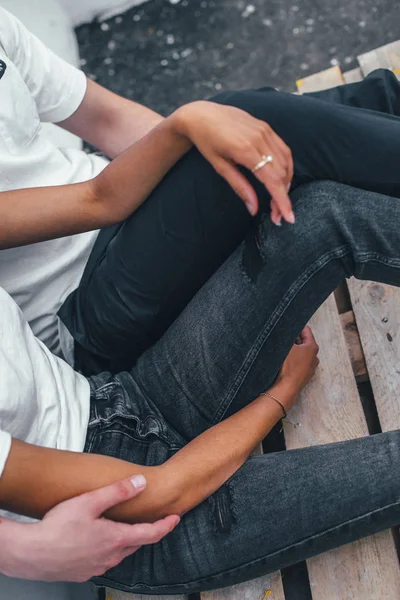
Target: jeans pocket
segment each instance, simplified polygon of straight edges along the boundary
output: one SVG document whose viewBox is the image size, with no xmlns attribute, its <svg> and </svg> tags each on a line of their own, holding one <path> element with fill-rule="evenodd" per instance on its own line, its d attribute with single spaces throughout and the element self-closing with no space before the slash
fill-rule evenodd
<svg viewBox="0 0 400 600">
<path fill-rule="evenodd" d="M 97 424 L 90 433 L 89 437 L 90 441 L 87 445 L 86 452 L 109 456 L 140 465 L 147 466 L 157 466 L 162 464 L 168 460 L 178 449 L 167 443 L 162 439 L 153 434 L 144 437 L 137 433 L 135 426 L 136 422 L 128 421 L 117 417 L 105 425 Z"/>
<path fill-rule="evenodd" d="M 110 376 L 109 380 L 105 382 L 92 394 L 91 403 L 91 414 L 85 451 L 91 453 L 96 453 L 110 456 L 138 464 L 153 466 L 161 464 L 182 447 L 183 443 L 158 412 L 155 407 L 151 407 L 130 378 L 124 383 L 116 378 Z"/>
</svg>

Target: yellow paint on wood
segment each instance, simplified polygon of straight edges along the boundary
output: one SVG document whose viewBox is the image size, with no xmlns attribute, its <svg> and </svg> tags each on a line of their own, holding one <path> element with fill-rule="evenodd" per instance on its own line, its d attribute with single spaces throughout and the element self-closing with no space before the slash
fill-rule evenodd
<svg viewBox="0 0 400 600">
<path fill-rule="evenodd" d="M 307 93 L 324 89 L 344 84 L 343 76 L 339 66 L 335 66 L 315 74 L 308 76 L 297 81 L 297 88 L 300 93 Z"/>
</svg>

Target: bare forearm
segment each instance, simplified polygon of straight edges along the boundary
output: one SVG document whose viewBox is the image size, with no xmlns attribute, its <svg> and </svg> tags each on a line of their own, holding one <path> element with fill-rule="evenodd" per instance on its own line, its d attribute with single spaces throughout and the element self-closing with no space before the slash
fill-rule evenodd
<svg viewBox="0 0 400 600">
<path fill-rule="evenodd" d="M 41 517 L 54 506 L 67 499 L 138 473 L 145 475 L 148 481 L 147 489 L 135 500 L 122 504 L 110 511 L 109 517 L 127 522 L 152 521 L 169 514 L 183 514 L 198 504 L 219 488 L 245 461 L 253 449 L 267 434 L 282 415 L 281 408 L 274 401 L 261 397 L 236 414 L 205 432 L 186 446 L 163 465 L 156 467 L 145 467 L 109 457 L 52 450 L 14 441 L 11 454 L 0 482 L 0 508 L 35 517 Z M 284 401 L 293 394 L 287 387 L 278 384 L 277 392 Z"/>
<path fill-rule="evenodd" d="M 191 147 L 191 142 L 185 137 L 177 133 L 174 114 L 159 124 L 147 135 L 114 160 L 93 182 L 96 196 L 102 204 L 106 204 L 113 219 L 123 220 L 141 205 L 169 171 L 176 163 Z"/>
<path fill-rule="evenodd" d="M 113 159 L 146 135 L 163 120 L 163 117 L 154 111 L 142 105 L 122 97 L 88 79 L 86 95 L 81 105 L 74 114 L 59 125 L 82 138 L 100 150 L 109 157 Z"/>
<path fill-rule="evenodd" d="M 140 206 L 174 164 L 184 155 L 191 145 L 187 139 L 177 134 L 169 121 L 165 120 L 148 134 L 109 165 L 98 177 L 91 181 L 73 185 L 33 188 L 0 193 L 0 249 L 8 248 L 74 234 L 104 227 L 121 221 L 126 218 Z"/>
<path fill-rule="evenodd" d="M 178 478 L 180 482 L 180 487 L 184 492 L 170 508 L 178 514 L 183 514 L 201 502 L 213 493 L 224 483 L 242 466 L 256 446 L 260 443 L 282 417 L 282 409 L 278 403 L 267 397 L 261 396 L 240 411 L 213 427 L 207 430 L 171 458 L 165 465 L 165 469 L 169 472 L 172 479 Z M 271 390 L 286 406 L 291 405 L 296 394 L 287 383 L 277 383 Z"/>
<path fill-rule="evenodd" d="M 138 208 L 180 158 L 194 145 L 203 156 L 239 195 L 253 216 L 258 212 L 258 199 L 254 188 L 238 168 L 239 165 L 251 170 L 260 154 L 259 144 L 268 137 L 269 149 L 277 143 L 276 136 L 268 125 L 237 108 L 206 101 L 197 101 L 184 106 L 162 121 L 146 135 L 117 158 L 97 177 L 86 184 L 29 190 L 24 195 L 19 192 L 4 192 L 0 194 L 0 248 L 9 247 L 103 227 L 122 221 Z M 294 170 L 289 149 L 285 147 L 283 162 L 286 167 L 279 170 L 280 176 L 269 169 L 262 170 L 256 175 L 269 191 L 280 212 L 288 222 L 293 223 L 295 219 L 287 192 L 288 183 L 287 178 Z"/>
<path fill-rule="evenodd" d="M 184 447 L 159 468 L 154 484 L 149 485 L 147 490 L 134 502 L 116 508 L 109 516 L 123 521 L 152 520 L 171 514 L 182 515 L 198 505 L 223 485 L 245 462 L 251 453 L 282 417 L 282 407 L 268 397 L 261 396 L 232 416 L 204 432 Z M 291 405 L 296 394 L 289 384 L 279 382 L 271 389 L 282 401 L 286 406 Z"/>
<path fill-rule="evenodd" d="M 139 473 L 145 476 L 148 482 L 146 493 L 146 502 L 151 510 L 157 511 L 158 507 L 155 503 L 159 491 L 158 486 L 163 477 L 159 468 L 145 467 L 107 456 L 62 451 L 40 447 L 13 440 L 10 454 L 0 481 L 0 508 L 35 518 L 41 518 L 52 508 L 63 501 Z M 116 512 L 113 516 L 117 519 L 119 515 Z M 168 490 L 164 489 L 166 496 L 168 496 Z"/>
<path fill-rule="evenodd" d="M 128 100 L 124 99 L 121 103 L 120 109 L 111 121 L 108 128 L 107 134 L 96 141 L 94 145 L 110 158 L 114 159 L 131 146 L 145 136 L 164 119 L 161 115 L 146 107 Z"/>
<path fill-rule="evenodd" d="M 102 218 L 103 207 L 95 199 L 89 182 L 79 184 L 38 188 L 30 188 L 0 193 L 0 250 L 64 236 L 98 228 Z"/>
</svg>

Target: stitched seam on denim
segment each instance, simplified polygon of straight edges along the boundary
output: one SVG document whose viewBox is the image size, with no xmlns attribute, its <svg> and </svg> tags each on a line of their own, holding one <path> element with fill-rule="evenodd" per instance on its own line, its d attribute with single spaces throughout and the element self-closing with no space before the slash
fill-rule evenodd
<svg viewBox="0 0 400 600">
<path fill-rule="evenodd" d="M 372 516 L 388 509 L 399 506 L 399 499 L 398 501 L 388 504 L 373 511 L 370 511 L 359 516 L 348 520 L 306 538 L 300 541 L 280 549 L 272 553 L 239 566 L 229 571 L 225 571 L 214 574 L 211 578 L 229 574 L 229 572 L 236 572 L 237 570 L 251 566 L 270 558 L 284 551 L 295 548 L 308 543 L 312 540 L 318 539 L 323 536 L 361 520 Z M 206 580 L 209 578 L 203 578 Z"/>
<path fill-rule="evenodd" d="M 154 406 L 159 413 L 167 428 L 170 429 L 173 434 L 177 439 L 177 442 L 182 444 L 181 448 L 187 444 L 187 440 L 185 440 L 179 432 L 175 430 L 175 429 L 169 422 L 165 417 L 161 411 L 161 410 L 156 404 L 149 396 L 146 391 L 143 387 L 139 377 L 135 376 L 135 381 L 142 394 L 153 409 Z"/>
<path fill-rule="evenodd" d="M 176 446 L 172 446 L 170 441 L 161 434 L 159 434 L 152 432 L 148 432 L 144 434 L 140 435 L 135 435 L 119 429 L 112 429 L 112 422 L 107 425 L 100 431 L 95 433 L 94 435 L 101 434 L 118 433 L 116 434 L 122 435 L 136 441 L 141 442 L 148 443 L 148 437 L 152 436 L 170 448 L 176 449 Z M 139 419 L 134 419 L 139 426 L 142 423 Z M 181 447 L 177 448 L 181 450 Z"/>
<path fill-rule="evenodd" d="M 84 449 L 84 453 L 91 453 L 94 445 L 95 437 L 96 433 L 93 431 L 89 431 L 88 429 L 85 442 Z"/>
<path fill-rule="evenodd" d="M 159 433 L 149 432 L 145 434 L 136 436 L 116 429 L 109 429 L 113 426 L 113 421 L 120 419 L 135 423 L 138 428 L 148 419 L 142 420 L 137 415 L 122 415 L 118 413 L 114 413 L 107 418 L 99 417 L 90 423 L 88 428 L 92 433 L 94 439 L 97 435 L 105 433 L 117 433 L 130 437 L 136 441 L 146 441 L 149 436 L 154 436 L 169 447 L 175 448 L 175 446 L 171 446 L 171 442 L 168 438 L 168 430 L 165 436 L 163 432 L 164 426 L 155 415 L 151 415 L 147 418 L 152 418 L 156 420 L 161 432 Z M 100 426 L 101 430 L 97 431 L 95 430 Z M 181 445 L 178 449 L 182 449 Z M 90 445 L 93 446 L 94 442 Z M 175 444 L 179 442 L 176 441 Z"/>
<path fill-rule="evenodd" d="M 285 551 L 297 548 L 331 532 L 334 532 L 341 528 L 349 525 L 367 517 L 371 517 L 393 507 L 398 507 L 400 500 L 389 504 L 372 511 L 368 512 L 352 519 L 350 519 L 330 528 L 324 530 L 307 538 L 264 556 L 240 565 L 229 570 L 225 570 L 207 577 L 193 580 L 178 584 L 171 584 L 164 586 L 151 586 L 142 582 L 137 582 L 132 586 L 120 585 L 119 589 L 128 591 L 132 590 L 137 586 L 141 586 L 149 590 L 156 592 L 168 588 L 168 590 L 180 589 L 194 584 L 199 585 L 203 583 L 211 582 L 215 579 L 229 575 L 231 573 L 236 573 L 241 570 L 257 564 L 277 555 Z M 93 578 L 97 581 L 103 581 L 115 584 L 114 580 L 110 578 L 103 576 L 98 578 Z"/>
<path fill-rule="evenodd" d="M 90 407 L 90 419 L 87 428 L 89 432 L 101 422 L 105 420 L 99 416 L 99 412 L 97 404 L 98 401 L 107 401 L 110 396 L 110 391 L 121 385 L 115 381 L 109 382 L 102 384 L 99 388 L 95 388 L 92 381 L 93 380 L 89 380 L 91 386 Z"/>
<path fill-rule="evenodd" d="M 169 450 L 176 451 L 183 449 L 174 445 L 172 445 L 166 440 L 160 436 L 151 432 L 145 435 L 141 436 L 136 436 L 120 430 L 118 429 L 108 429 L 97 433 L 105 434 L 114 433 L 127 437 L 132 440 L 140 444 L 149 444 L 149 439 L 148 441 L 149 436 L 155 436 L 156 440 L 162 442 Z M 95 436 L 98 434 L 96 433 L 93 435 Z"/>
<path fill-rule="evenodd" d="M 223 417 L 229 405 L 239 389 L 258 355 L 261 348 L 267 339 L 270 333 L 289 306 L 292 301 L 299 292 L 314 275 L 333 259 L 340 258 L 351 252 L 349 246 L 342 246 L 325 254 L 316 261 L 294 282 L 270 317 L 254 343 L 239 371 L 230 389 L 218 408 L 212 421 L 212 424 L 219 422 Z"/>
<path fill-rule="evenodd" d="M 145 440 L 150 435 L 154 435 L 169 447 L 171 447 L 171 442 L 168 436 L 172 433 L 165 425 L 162 415 L 157 415 L 154 410 L 145 419 L 141 419 L 138 415 L 126 413 L 114 412 L 110 415 L 105 417 L 99 412 L 96 400 L 108 400 L 112 392 L 117 389 L 120 389 L 122 394 L 126 393 L 124 386 L 118 381 L 112 381 L 104 384 L 97 389 L 92 400 L 93 404 L 90 409 L 93 410 L 94 416 L 89 422 L 87 430 L 87 440 L 90 434 L 90 443 L 87 447 L 91 449 L 94 445 L 96 436 L 103 432 L 109 432 L 110 430 L 105 431 L 105 428 L 112 426 L 114 421 L 119 419 L 129 422 L 135 422 L 137 428 L 139 429 L 142 423 L 144 423 L 150 418 L 154 419 L 158 425 L 160 433 L 148 432 L 150 433 L 132 438 L 136 440 Z M 179 444 L 180 440 L 175 440 L 175 444 Z M 130 435 L 125 433 L 123 435 Z"/>
<path fill-rule="evenodd" d="M 222 418 L 234 396 L 247 375 L 249 370 L 254 362 L 262 346 L 265 342 L 270 332 L 279 320 L 295 296 L 313 276 L 331 260 L 337 258 L 341 258 L 352 251 L 348 246 L 343 246 L 328 253 L 314 263 L 307 270 L 291 287 L 286 294 L 281 302 L 272 314 L 270 318 L 261 332 L 249 353 L 247 358 L 239 371 L 235 381 L 225 399 L 220 405 L 213 419 L 212 424 L 219 422 Z M 376 252 L 362 252 L 355 254 L 354 259 L 356 263 L 364 263 L 373 260 L 394 268 L 400 268 L 400 259 L 394 258 L 388 258 Z"/>
<path fill-rule="evenodd" d="M 169 427 L 162 415 L 158 408 L 151 402 L 152 413 L 143 420 L 138 416 L 133 414 L 114 412 L 108 417 L 103 417 L 99 412 L 96 400 L 108 400 L 112 391 L 119 388 L 124 395 L 126 391 L 122 383 L 114 380 L 114 381 L 105 383 L 96 390 L 93 399 L 93 407 L 95 415 L 90 421 L 88 425 L 88 432 L 99 426 L 108 427 L 116 419 L 125 419 L 128 421 L 135 421 L 139 428 L 141 423 L 145 423 L 148 418 L 152 418 L 157 421 L 159 427 L 161 432 L 159 435 L 153 434 L 170 446 L 171 443 L 168 439 L 168 434 L 176 432 L 171 432 Z M 181 443 L 181 439 L 175 441 L 176 444 Z M 93 435 L 98 435 L 95 430 Z M 159 414 L 154 414 L 158 411 Z"/>
<path fill-rule="evenodd" d="M 372 260 L 386 265 L 391 267 L 398 268 L 400 267 L 400 259 L 396 258 L 388 258 L 380 254 L 373 252 L 369 253 L 362 253 L 355 255 L 355 262 L 368 262 Z"/>
</svg>

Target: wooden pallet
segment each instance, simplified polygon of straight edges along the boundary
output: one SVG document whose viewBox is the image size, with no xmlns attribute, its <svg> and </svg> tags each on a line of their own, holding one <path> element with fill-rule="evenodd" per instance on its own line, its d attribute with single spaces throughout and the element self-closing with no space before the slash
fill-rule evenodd
<svg viewBox="0 0 400 600">
<path fill-rule="evenodd" d="M 320 347 L 321 365 L 316 375 L 290 414 L 290 421 L 301 424 L 297 428 L 289 424 L 284 425 L 286 447 L 291 449 L 354 438 L 368 435 L 368 429 L 356 382 L 370 381 L 382 431 L 400 429 L 400 289 L 371 282 L 361 282 L 351 279 L 348 285 L 352 307 L 343 296 L 343 285 L 335 298 L 333 294 L 316 313 L 311 324 Z M 391 530 L 381 533 L 334 550 L 308 560 L 307 564 L 313 600 L 364 600 L 369 597 L 384 600 L 395 600 L 400 597 L 400 572 L 397 554 Z M 343 74 L 338 66 L 297 81 L 298 93 L 315 91 L 360 80 L 375 68 L 391 68 L 396 74 L 400 74 L 400 42 L 396 42 L 357 57 L 360 67 Z M 233 587 L 200 594 L 202 600 L 292 600 L 285 596 L 280 572 Z M 188 600 L 184 597 L 155 597 L 131 595 L 108 590 L 106 600 Z"/>
</svg>

